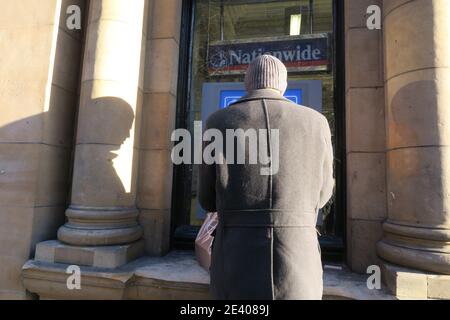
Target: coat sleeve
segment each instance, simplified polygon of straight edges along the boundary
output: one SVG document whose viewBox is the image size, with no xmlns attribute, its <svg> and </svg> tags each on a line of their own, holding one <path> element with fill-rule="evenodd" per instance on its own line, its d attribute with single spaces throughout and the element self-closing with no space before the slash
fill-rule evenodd
<svg viewBox="0 0 450 320">
<path fill-rule="evenodd" d="M 202 208 L 208 212 L 216 212 L 216 165 L 214 164 L 209 165 L 204 162 L 202 156 L 202 162 L 199 167 L 198 192 L 198 196 L 199 202 Z M 202 155 L 205 148 L 210 142 L 203 142 L 202 147 Z M 205 129 L 206 131 L 209 127 L 208 120 Z"/>
<path fill-rule="evenodd" d="M 333 194 L 333 190 L 335 185 L 335 182 L 333 174 L 333 161 L 334 157 L 333 154 L 333 150 L 331 138 L 331 131 L 327 120 L 324 118 L 323 133 L 323 137 L 325 141 L 325 155 L 323 165 L 323 173 L 322 185 L 320 193 L 319 209 L 320 208 L 324 207 L 330 199 Z"/>
</svg>

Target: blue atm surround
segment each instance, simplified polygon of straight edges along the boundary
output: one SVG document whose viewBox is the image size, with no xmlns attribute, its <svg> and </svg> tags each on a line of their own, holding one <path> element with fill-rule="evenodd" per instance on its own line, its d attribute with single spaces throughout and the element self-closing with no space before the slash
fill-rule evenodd
<svg viewBox="0 0 450 320">
<path fill-rule="evenodd" d="M 230 82 L 222 83 L 203 83 L 201 114 L 202 121 L 205 122 L 209 115 L 219 109 L 227 107 L 232 103 L 236 101 L 246 94 L 243 83 Z M 322 81 L 318 80 L 300 80 L 298 81 L 289 81 L 285 97 L 296 103 L 301 107 L 310 107 L 322 113 Z M 199 219 L 205 218 L 206 214 L 197 201 L 196 208 L 196 214 Z M 321 218 L 320 215 L 318 220 L 320 225 Z"/>
<path fill-rule="evenodd" d="M 215 111 L 228 106 L 246 94 L 243 83 L 230 82 L 220 83 L 215 82 L 213 83 L 203 83 L 202 96 L 201 115 L 202 121 L 206 121 L 209 115 Z M 318 80 L 300 80 L 298 81 L 290 81 L 286 92 L 285 97 L 300 105 L 306 106 L 322 112 L 322 81 Z"/>
</svg>

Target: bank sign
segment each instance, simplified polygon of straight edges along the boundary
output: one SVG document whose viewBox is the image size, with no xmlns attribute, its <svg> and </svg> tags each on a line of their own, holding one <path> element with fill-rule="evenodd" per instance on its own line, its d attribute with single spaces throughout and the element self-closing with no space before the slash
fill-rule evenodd
<svg viewBox="0 0 450 320">
<path fill-rule="evenodd" d="M 325 71 L 329 69 L 330 63 L 330 56 L 329 35 L 324 33 L 297 37 L 291 37 L 283 39 L 275 39 L 271 38 L 267 39 L 248 42 L 218 42 L 209 46 L 208 55 L 208 71 L 210 75 L 244 74 L 249 64 L 258 56 L 264 54 L 269 54 L 274 56 L 281 60 L 286 66 L 289 72 Z"/>
</svg>

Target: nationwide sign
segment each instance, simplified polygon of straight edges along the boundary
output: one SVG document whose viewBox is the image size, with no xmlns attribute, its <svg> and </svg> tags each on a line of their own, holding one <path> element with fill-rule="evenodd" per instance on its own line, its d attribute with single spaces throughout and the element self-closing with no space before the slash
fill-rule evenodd
<svg viewBox="0 0 450 320">
<path fill-rule="evenodd" d="M 240 41 L 228 42 L 218 42 L 210 45 L 208 49 L 208 71 L 210 75 L 217 75 L 244 74 L 248 66 L 257 56 L 264 54 L 269 54 L 274 56 L 281 60 L 286 66 L 289 72 L 322 71 L 329 70 L 330 64 L 329 47 L 329 37 L 327 33 L 296 37 L 292 37 L 281 39 L 268 38 L 244 42 Z"/>
</svg>

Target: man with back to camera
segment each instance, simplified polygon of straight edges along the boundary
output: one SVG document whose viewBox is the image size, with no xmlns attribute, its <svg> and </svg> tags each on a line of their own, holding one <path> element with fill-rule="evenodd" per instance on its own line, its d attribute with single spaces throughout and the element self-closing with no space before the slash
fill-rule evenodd
<svg viewBox="0 0 450 320">
<path fill-rule="evenodd" d="M 241 164 L 235 159 L 225 159 L 223 163 L 207 164 L 200 165 L 199 182 L 199 201 L 204 209 L 211 212 L 218 211 L 219 219 L 212 248 L 211 267 L 211 292 L 214 299 L 287 299 L 291 300 L 308 299 L 322 299 L 323 286 L 321 257 L 316 228 L 318 210 L 326 204 L 332 195 L 334 185 L 333 170 L 333 154 L 329 124 L 324 116 L 315 110 L 298 105 L 283 97 L 287 87 L 287 69 L 281 61 L 271 55 L 262 55 L 255 59 L 248 68 L 245 77 L 247 95 L 227 108 L 215 112 L 206 121 L 205 130 L 218 129 L 225 138 L 227 129 L 244 129 L 267 130 L 267 142 L 257 146 L 265 146 L 267 150 L 258 150 L 271 156 L 269 164 Z M 266 166 L 270 167 L 269 174 L 261 174 Z M 278 140 L 269 132 L 276 132 Z"/>
</svg>

